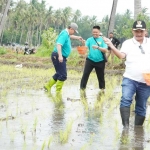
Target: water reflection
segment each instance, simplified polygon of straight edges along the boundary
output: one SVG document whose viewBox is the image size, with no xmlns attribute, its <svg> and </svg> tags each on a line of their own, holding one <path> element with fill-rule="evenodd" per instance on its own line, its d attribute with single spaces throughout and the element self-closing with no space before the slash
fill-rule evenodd
<svg viewBox="0 0 150 150">
<path fill-rule="evenodd" d="M 139 126 L 134 126 L 132 130 L 127 129 L 123 129 L 122 132 L 120 140 L 120 146 L 119 150 L 127 150 L 131 149 L 138 150 L 144 150 L 144 131 L 143 127 Z"/>
<path fill-rule="evenodd" d="M 144 131 L 143 127 L 138 126 L 140 127 L 137 126 L 135 127 L 134 128 L 134 133 L 135 141 L 135 145 L 134 149 L 137 150 L 144 150 Z"/>
<path fill-rule="evenodd" d="M 62 130 L 64 123 L 64 113 L 65 115 L 64 110 L 64 106 L 62 94 L 58 94 L 60 95 L 56 94 L 58 95 L 53 96 L 52 99 L 54 103 L 55 106 L 54 109 L 52 117 L 52 129 L 53 129 L 52 131 L 55 135 L 55 133 L 59 133 L 60 130 Z"/>
</svg>

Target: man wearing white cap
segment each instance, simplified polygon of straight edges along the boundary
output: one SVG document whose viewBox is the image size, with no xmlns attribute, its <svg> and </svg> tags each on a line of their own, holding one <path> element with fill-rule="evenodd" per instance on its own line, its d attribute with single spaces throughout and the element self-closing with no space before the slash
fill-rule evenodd
<svg viewBox="0 0 150 150">
<path fill-rule="evenodd" d="M 70 55 L 71 51 L 71 42 L 70 38 L 82 41 L 83 40 L 82 37 L 73 35 L 74 33 L 78 33 L 78 25 L 75 23 L 71 23 L 66 29 L 62 30 L 57 39 L 56 40 L 56 44 L 54 48 L 54 50 L 51 55 L 51 58 L 56 72 L 47 84 L 44 86 L 45 90 L 49 92 L 54 84 L 56 84 L 56 93 L 60 93 L 62 89 L 64 82 L 67 78 L 67 72 L 66 65 L 67 57 Z"/>
<path fill-rule="evenodd" d="M 145 37 L 146 29 L 146 25 L 144 21 L 140 20 L 136 21 L 135 21 L 132 28 L 133 38 L 126 40 L 123 44 L 120 51 L 114 46 L 110 40 L 106 38 L 104 39 L 106 44 L 108 44 L 108 45 L 117 57 L 121 59 L 126 59 L 125 64 L 126 65 L 125 72 L 123 75 L 122 88 L 122 95 L 120 105 L 120 112 L 122 120 L 122 123 L 125 128 L 129 128 L 130 107 L 131 103 L 132 103 L 134 94 L 136 94 L 135 99 L 136 104 L 135 105 L 135 125 L 142 126 L 144 122 L 146 114 L 146 105 L 148 98 L 150 94 L 150 86 L 144 79 L 143 74 L 144 72 L 149 70 L 149 74 L 150 72 L 150 39 Z"/>
</svg>

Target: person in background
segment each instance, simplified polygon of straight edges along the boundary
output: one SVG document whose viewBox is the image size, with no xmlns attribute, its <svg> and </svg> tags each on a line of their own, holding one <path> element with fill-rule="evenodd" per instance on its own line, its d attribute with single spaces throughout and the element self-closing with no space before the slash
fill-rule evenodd
<svg viewBox="0 0 150 150">
<path fill-rule="evenodd" d="M 75 23 L 71 23 L 67 28 L 61 31 L 61 32 L 58 36 L 56 40 L 56 44 L 52 53 L 51 56 L 52 61 L 56 72 L 48 82 L 44 86 L 45 91 L 50 91 L 52 86 L 55 84 L 56 84 L 56 93 L 60 93 L 62 89 L 64 82 L 67 78 L 67 72 L 66 65 L 67 59 L 71 52 L 71 42 L 70 38 L 82 41 L 83 40 L 81 36 L 76 36 L 72 34 L 77 33 L 78 33 L 78 25 Z"/>
<path fill-rule="evenodd" d="M 99 84 L 99 88 L 100 88 L 102 92 L 104 92 L 105 86 L 104 72 L 105 68 L 105 63 L 104 52 L 105 54 L 108 50 L 106 49 L 108 48 L 103 39 L 100 33 L 100 26 L 93 26 L 92 33 L 93 36 L 87 39 L 85 45 L 88 47 L 89 51 L 88 55 L 86 59 L 85 65 L 82 77 L 80 84 L 80 89 L 85 91 L 86 87 L 90 73 L 92 72 L 93 68 L 95 69 Z"/>
<path fill-rule="evenodd" d="M 133 35 L 133 38 L 126 40 L 123 44 L 120 50 L 120 51 L 114 46 L 110 39 L 106 38 L 104 38 L 105 42 L 111 49 L 118 58 L 122 59 L 126 59 L 125 64 L 126 66 L 125 71 L 123 75 L 122 88 L 122 95 L 120 105 L 120 112 L 122 120 L 122 125 L 123 123 L 124 128 L 129 128 L 130 107 L 132 103 L 134 94 L 135 94 L 135 103 L 136 101 L 135 108 L 135 123 L 134 121 L 135 126 L 142 126 L 144 122 L 146 114 L 146 104 L 148 99 L 150 95 L 150 86 L 146 84 L 145 80 L 144 79 L 143 74 L 145 70 L 149 70 L 150 72 L 150 40 L 149 38 L 145 38 L 146 30 L 146 24 L 143 20 L 138 20 L 133 23 L 132 31 Z"/>
<path fill-rule="evenodd" d="M 117 48 L 120 43 L 120 41 L 116 38 L 114 36 L 113 32 L 110 32 L 109 34 L 109 38 L 115 47 Z M 111 65 L 113 65 L 114 61 L 114 55 L 113 50 L 112 52 L 110 47 L 108 47 L 109 52 L 107 56 L 107 60 L 108 60 L 110 55 L 111 55 Z"/>
<path fill-rule="evenodd" d="M 149 38 L 149 35 L 147 30 L 145 36 L 145 37 Z"/>
</svg>

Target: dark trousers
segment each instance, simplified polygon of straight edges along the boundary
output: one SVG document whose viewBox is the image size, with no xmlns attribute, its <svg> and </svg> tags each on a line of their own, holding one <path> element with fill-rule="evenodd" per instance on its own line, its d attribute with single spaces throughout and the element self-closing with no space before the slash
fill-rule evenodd
<svg viewBox="0 0 150 150">
<path fill-rule="evenodd" d="M 99 88 L 101 89 L 105 89 L 105 82 L 104 75 L 105 63 L 104 61 L 98 62 L 94 62 L 90 60 L 87 58 L 86 61 L 84 70 L 80 85 L 80 89 L 85 89 L 88 81 L 89 76 L 93 69 L 94 67 L 95 69 L 99 84 Z"/>
<path fill-rule="evenodd" d="M 57 81 L 57 80 L 64 81 L 67 79 L 67 75 L 66 62 L 67 60 L 64 56 L 63 58 L 63 62 L 59 62 L 58 57 L 58 53 L 57 52 L 53 52 L 51 56 L 52 61 L 56 72 L 53 76 L 53 79 Z"/>
</svg>

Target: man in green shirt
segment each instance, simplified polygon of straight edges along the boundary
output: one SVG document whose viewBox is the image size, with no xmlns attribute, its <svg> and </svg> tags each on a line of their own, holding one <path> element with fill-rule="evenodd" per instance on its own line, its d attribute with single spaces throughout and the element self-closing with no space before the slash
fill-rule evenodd
<svg viewBox="0 0 150 150">
<path fill-rule="evenodd" d="M 74 33 L 78 33 L 77 28 L 78 30 L 78 25 L 75 23 L 71 23 L 66 29 L 62 30 L 57 39 L 56 40 L 56 44 L 54 48 L 54 50 L 51 55 L 51 58 L 56 72 L 47 84 L 44 86 L 45 90 L 49 92 L 54 84 L 56 84 L 56 93 L 61 92 L 64 82 L 67 78 L 67 72 L 66 65 L 67 57 L 70 55 L 71 51 L 71 42 L 70 38 L 82 41 L 83 40 L 82 37 L 73 35 Z"/>
</svg>

